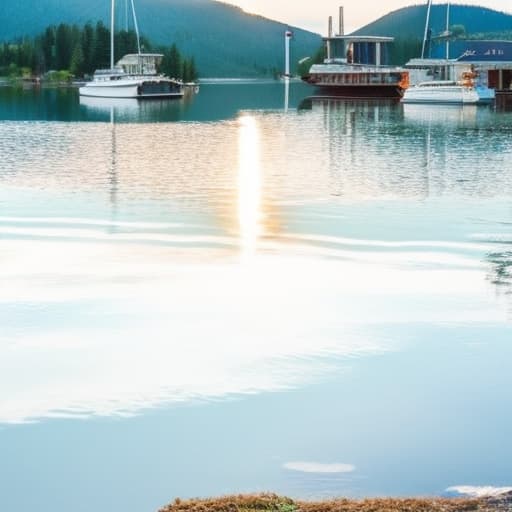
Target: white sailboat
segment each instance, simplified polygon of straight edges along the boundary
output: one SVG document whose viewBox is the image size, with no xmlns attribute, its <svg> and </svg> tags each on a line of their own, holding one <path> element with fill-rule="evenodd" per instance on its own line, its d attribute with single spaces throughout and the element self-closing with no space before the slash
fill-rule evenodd
<svg viewBox="0 0 512 512">
<path fill-rule="evenodd" d="M 157 98 L 181 98 L 184 94 L 182 81 L 166 77 L 157 73 L 157 67 L 163 58 L 162 54 L 145 53 L 141 52 L 139 32 L 133 0 L 131 0 L 132 13 L 137 37 L 138 53 L 126 55 L 114 66 L 114 58 L 115 5 L 115 0 L 111 0 L 111 18 L 110 69 L 104 69 L 96 70 L 92 80 L 79 88 L 79 95 L 87 97 L 120 98 L 134 98 L 138 99 Z"/>
<path fill-rule="evenodd" d="M 405 91 L 401 101 L 405 103 L 440 103 L 463 104 L 474 104 L 489 100 L 493 95 L 490 89 L 480 84 L 475 83 L 477 75 L 472 68 L 464 71 L 459 80 L 432 80 L 422 81 L 410 87 Z M 445 40 L 446 49 L 445 60 L 442 66 L 445 77 L 453 74 L 452 66 L 454 61 L 450 60 L 450 4 L 448 0 L 446 15 L 446 29 L 439 37 Z M 431 64 L 430 60 L 425 58 L 425 53 L 432 0 L 428 0 L 427 7 L 427 13 L 421 58 L 411 61 L 413 66 L 420 68 L 423 61 L 427 69 Z"/>
<path fill-rule="evenodd" d="M 470 104 L 475 104 L 480 101 L 480 97 L 474 85 L 470 83 L 466 85 L 454 81 L 444 80 L 438 81 L 430 81 L 422 82 L 414 86 L 410 87 L 405 91 L 401 101 L 404 103 L 431 103 Z"/>
</svg>

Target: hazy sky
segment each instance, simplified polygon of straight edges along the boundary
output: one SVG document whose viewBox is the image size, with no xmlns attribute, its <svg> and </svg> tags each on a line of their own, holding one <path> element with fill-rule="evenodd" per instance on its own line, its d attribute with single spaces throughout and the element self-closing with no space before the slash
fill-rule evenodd
<svg viewBox="0 0 512 512">
<path fill-rule="evenodd" d="M 322 0 L 308 1 L 276 0 L 224 0 L 228 3 L 237 5 L 249 12 L 260 14 L 264 16 L 324 34 L 327 30 L 327 20 L 329 15 L 337 16 L 339 4 L 345 6 L 345 26 L 347 31 L 358 28 L 370 22 L 392 10 L 412 4 L 423 3 L 423 0 L 387 0 L 383 1 L 367 0 Z M 507 12 L 512 13 L 512 0 L 460 0 L 451 3 L 475 4 Z"/>
</svg>

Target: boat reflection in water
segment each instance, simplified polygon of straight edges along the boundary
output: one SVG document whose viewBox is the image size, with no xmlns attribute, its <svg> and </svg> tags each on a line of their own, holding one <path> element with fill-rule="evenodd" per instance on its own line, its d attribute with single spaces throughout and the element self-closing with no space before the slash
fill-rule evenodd
<svg viewBox="0 0 512 512">
<path fill-rule="evenodd" d="M 170 102 L 164 99 L 156 99 L 141 101 L 135 98 L 107 98 L 80 96 L 80 106 L 85 108 L 86 112 L 93 117 L 105 115 L 109 117 L 112 111 L 115 116 L 115 120 L 119 122 L 153 122 L 176 121 L 180 120 L 187 100 L 174 101 Z"/>
<path fill-rule="evenodd" d="M 494 111 L 487 105 L 481 105 L 469 104 L 465 105 L 449 104 L 425 104 L 403 103 L 395 99 L 353 99 L 331 94 L 307 97 L 298 105 L 298 110 L 321 110 L 328 114 L 341 113 L 352 113 L 354 118 L 364 118 L 379 121 L 384 117 L 394 121 L 405 121 L 405 125 L 414 124 L 421 125 L 438 124 L 452 127 L 460 125 L 487 128 L 503 124 L 505 117 L 497 120 Z"/>
<path fill-rule="evenodd" d="M 466 105 L 430 105 L 402 104 L 395 100 L 379 100 L 343 99 L 332 96 L 315 96 L 304 99 L 298 109 L 315 128 L 310 128 L 310 134 L 327 133 L 326 139 L 323 144 L 313 137 L 310 151 L 327 152 L 332 182 L 331 187 L 336 195 L 362 198 L 426 198 L 449 192 L 472 195 L 485 189 L 485 194 L 498 193 L 499 188 L 494 180 L 482 180 L 473 161 L 475 151 L 486 153 L 492 149 L 491 153 L 496 159 L 506 161 L 504 156 L 510 150 L 505 138 L 492 135 L 498 133 L 509 132 L 512 115 L 503 113 L 498 115 L 488 106 Z M 462 166 L 454 150 L 468 152 L 468 158 Z"/>
<path fill-rule="evenodd" d="M 323 113 L 326 120 L 329 120 L 336 125 L 352 126 L 360 120 L 377 122 L 383 119 L 394 120 L 400 121 L 402 116 L 398 99 L 355 99 L 347 98 L 343 96 L 334 95 L 322 96 L 312 96 L 304 99 L 300 104 L 298 110 L 310 110 Z"/>
<path fill-rule="evenodd" d="M 80 105 L 87 107 L 89 109 L 95 109 L 101 111 L 105 111 L 114 108 L 118 111 L 133 112 L 138 112 L 141 110 L 141 106 L 153 104 L 155 102 L 140 102 L 135 98 L 104 98 L 98 97 L 80 96 Z"/>
<path fill-rule="evenodd" d="M 420 125 L 429 125 L 433 124 L 447 127 L 462 126 L 482 126 L 491 121 L 492 111 L 487 107 L 480 107 L 476 105 L 442 105 L 410 104 L 406 103 L 402 105 L 404 121 L 408 123 L 412 123 Z"/>
</svg>

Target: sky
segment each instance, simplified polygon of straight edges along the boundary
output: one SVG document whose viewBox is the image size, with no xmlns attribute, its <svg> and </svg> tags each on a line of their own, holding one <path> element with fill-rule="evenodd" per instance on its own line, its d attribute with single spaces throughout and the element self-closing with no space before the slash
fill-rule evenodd
<svg viewBox="0 0 512 512">
<path fill-rule="evenodd" d="M 314 2 L 305 1 L 299 2 L 288 0 L 225 0 L 226 2 L 239 6 L 248 12 L 262 15 L 269 18 L 284 22 L 325 35 L 327 28 L 327 20 L 330 15 L 337 17 L 339 4 L 345 7 L 345 31 L 350 32 L 384 15 L 393 10 L 413 4 L 420 3 L 424 0 L 388 0 L 384 1 L 366 0 L 318 0 Z M 451 3 L 475 4 L 502 11 L 512 13 L 512 0 L 462 0 Z"/>
</svg>

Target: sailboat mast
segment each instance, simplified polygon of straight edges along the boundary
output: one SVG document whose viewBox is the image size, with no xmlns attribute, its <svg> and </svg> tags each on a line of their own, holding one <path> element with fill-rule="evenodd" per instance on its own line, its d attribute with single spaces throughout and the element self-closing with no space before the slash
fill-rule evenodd
<svg viewBox="0 0 512 512">
<path fill-rule="evenodd" d="M 449 26 L 450 14 L 450 3 L 448 0 L 447 4 L 446 23 L 446 60 L 449 60 L 450 38 Z"/>
<path fill-rule="evenodd" d="M 427 3 L 427 13 L 423 40 L 421 56 L 422 59 L 425 58 L 426 41 L 427 41 L 428 34 L 428 30 L 430 18 L 430 15 L 432 0 L 428 0 Z"/>
<path fill-rule="evenodd" d="M 110 63 L 110 67 L 112 71 L 114 68 L 114 34 L 115 6 L 115 0 L 111 0 L 111 34 Z"/>
<path fill-rule="evenodd" d="M 131 0 L 131 4 L 133 17 L 137 40 L 138 54 L 141 55 L 140 38 L 139 31 L 136 13 L 134 5 L 134 0 Z"/>
</svg>

